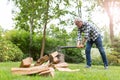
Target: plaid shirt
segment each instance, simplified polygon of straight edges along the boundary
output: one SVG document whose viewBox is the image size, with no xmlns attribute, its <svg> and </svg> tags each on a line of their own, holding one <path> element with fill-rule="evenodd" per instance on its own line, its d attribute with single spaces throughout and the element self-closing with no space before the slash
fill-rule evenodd
<svg viewBox="0 0 120 80">
<path fill-rule="evenodd" d="M 84 38 L 88 40 L 91 40 L 91 38 L 94 42 L 100 34 L 100 33 L 97 29 L 97 28 L 93 26 L 94 25 L 87 23 L 89 22 L 83 22 L 83 24 L 81 28 L 78 28 L 78 40 L 82 41 L 82 37 L 81 33 L 84 33 Z"/>
</svg>

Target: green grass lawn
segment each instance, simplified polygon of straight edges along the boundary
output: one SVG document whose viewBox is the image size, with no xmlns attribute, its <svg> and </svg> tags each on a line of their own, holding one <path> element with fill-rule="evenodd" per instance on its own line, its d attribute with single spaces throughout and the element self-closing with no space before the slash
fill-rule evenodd
<svg viewBox="0 0 120 80">
<path fill-rule="evenodd" d="M 86 64 L 69 64 L 69 68 L 72 69 L 80 69 L 80 71 L 76 72 L 65 72 L 55 71 L 55 75 L 54 78 L 50 77 L 51 76 L 47 77 L 43 77 L 38 75 L 23 75 L 25 76 L 19 75 L 13 75 L 11 72 L 11 68 L 14 67 L 19 67 L 20 63 L 18 62 L 6 62 L 2 63 L 1 61 L 0 66 L 0 80 L 120 80 L 120 67 L 118 66 L 109 66 L 109 69 L 108 70 L 104 70 L 104 67 L 103 66 L 93 65 L 91 69 L 88 69 L 84 68 L 84 65 Z"/>
</svg>

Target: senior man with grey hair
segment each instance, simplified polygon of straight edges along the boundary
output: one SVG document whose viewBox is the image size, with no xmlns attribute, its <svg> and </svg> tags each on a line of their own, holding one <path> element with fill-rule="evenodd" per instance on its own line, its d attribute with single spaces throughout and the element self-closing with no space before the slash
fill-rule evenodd
<svg viewBox="0 0 120 80">
<path fill-rule="evenodd" d="M 83 48 L 86 42 L 86 47 L 85 51 L 86 57 L 86 64 L 88 64 L 84 67 L 89 68 L 91 68 L 91 61 L 92 63 L 91 59 L 91 55 L 90 54 L 92 45 L 94 44 L 92 43 L 95 43 L 97 48 L 98 48 L 104 64 L 104 69 L 108 69 L 108 63 L 106 55 L 102 44 L 101 35 L 100 33 L 94 25 L 87 22 L 85 22 L 80 18 L 76 18 L 74 22 L 78 29 L 78 36 L 77 47 L 79 48 Z M 82 37 L 81 33 L 84 33 L 84 37 Z"/>
</svg>

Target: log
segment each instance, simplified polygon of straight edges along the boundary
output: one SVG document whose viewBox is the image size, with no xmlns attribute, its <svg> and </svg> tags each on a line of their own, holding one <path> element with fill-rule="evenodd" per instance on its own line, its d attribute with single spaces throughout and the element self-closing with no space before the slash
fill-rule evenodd
<svg viewBox="0 0 120 80">
<path fill-rule="evenodd" d="M 11 68 L 12 73 L 15 74 L 25 75 L 32 74 L 39 73 L 43 71 L 49 70 L 48 66 L 40 65 L 42 66 L 36 66 L 28 68 Z"/>
<path fill-rule="evenodd" d="M 42 57 L 43 58 L 38 59 L 36 63 L 35 62 L 35 66 L 37 66 L 41 65 L 45 62 L 49 60 L 49 56 L 46 55 Z"/>
<path fill-rule="evenodd" d="M 51 52 L 50 57 L 52 57 L 53 58 L 57 56 L 58 54 L 58 52 L 56 51 L 52 53 Z"/>
<path fill-rule="evenodd" d="M 57 52 L 54 52 L 49 55 L 50 59 L 50 62 L 54 64 L 61 63 L 61 62 L 65 62 L 64 58 L 64 54 L 60 53 L 56 51 Z"/>
<path fill-rule="evenodd" d="M 65 62 L 62 63 L 54 64 L 54 68 L 67 68 L 68 66 L 69 65 Z"/>
<path fill-rule="evenodd" d="M 70 72 L 75 72 L 80 70 L 78 69 L 74 69 L 74 70 L 67 68 L 55 68 L 59 71 L 63 71 Z"/>
<path fill-rule="evenodd" d="M 30 67 L 33 61 L 33 58 L 32 57 L 28 57 L 24 59 L 21 61 L 20 67 L 22 68 L 25 68 Z"/>
<path fill-rule="evenodd" d="M 56 56 L 58 56 L 58 52 L 56 51 L 52 53 L 49 55 L 50 64 L 51 63 L 56 63 L 56 65 L 59 61 L 58 57 Z"/>
<path fill-rule="evenodd" d="M 51 66 L 49 69 L 50 70 L 40 72 L 39 75 L 45 76 L 49 76 L 54 77 L 54 70 Z"/>
<path fill-rule="evenodd" d="M 60 62 L 61 61 L 57 58 L 59 57 L 54 57 L 52 61 L 53 64 L 56 64 Z"/>
<path fill-rule="evenodd" d="M 64 58 L 65 58 L 64 54 L 60 53 L 58 55 L 59 62 L 61 63 L 65 62 Z"/>
</svg>

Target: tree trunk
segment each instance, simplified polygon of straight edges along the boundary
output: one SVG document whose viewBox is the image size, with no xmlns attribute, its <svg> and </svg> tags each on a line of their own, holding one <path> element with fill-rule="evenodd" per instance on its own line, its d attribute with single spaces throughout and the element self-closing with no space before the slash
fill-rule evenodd
<svg viewBox="0 0 120 80">
<path fill-rule="evenodd" d="M 47 2 L 47 7 L 46 11 L 45 22 L 43 34 L 42 45 L 40 57 L 43 57 L 44 53 L 45 45 L 46 31 L 47 23 L 48 19 L 48 15 L 49 11 L 48 13 L 49 9 L 49 0 Z"/>
<path fill-rule="evenodd" d="M 34 19 L 30 18 L 30 37 L 29 50 L 29 55 L 31 58 L 31 52 L 32 42 L 32 38 L 33 28 L 32 30 L 33 24 L 33 20 Z"/>
<path fill-rule="evenodd" d="M 46 31 L 46 29 L 47 23 L 45 23 L 43 35 L 42 44 L 41 53 L 40 57 L 43 57 L 44 53 L 45 43 Z"/>
<path fill-rule="evenodd" d="M 81 19 L 82 17 L 82 13 L 81 9 L 82 5 L 81 4 L 82 2 L 78 0 L 77 1 L 78 11 L 78 15 Z"/>
<path fill-rule="evenodd" d="M 110 30 L 110 34 L 111 46 L 113 44 L 114 36 L 113 25 L 114 27 L 113 22 L 113 15 L 112 15 L 110 10 L 110 6 L 113 6 L 114 5 L 113 2 L 110 2 L 107 0 L 105 1 L 104 2 L 104 8 L 106 11 L 109 18 L 109 24 Z"/>
<path fill-rule="evenodd" d="M 30 23 L 30 37 L 29 50 L 29 55 L 31 58 L 32 52 L 31 51 L 33 39 L 32 40 L 33 30 L 34 18 L 32 13 L 31 12 Z M 32 5 L 34 8 L 34 2 L 32 0 Z"/>
<path fill-rule="evenodd" d="M 108 21 L 110 21 L 109 25 L 110 29 L 110 33 L 111 45 L 113 45 L 114 38 L 114 34 L 113 27 L 114 26 L 113 23 L 113 17 L 111 16 L 109 16 L 110 20 Z"/>
</svg>

